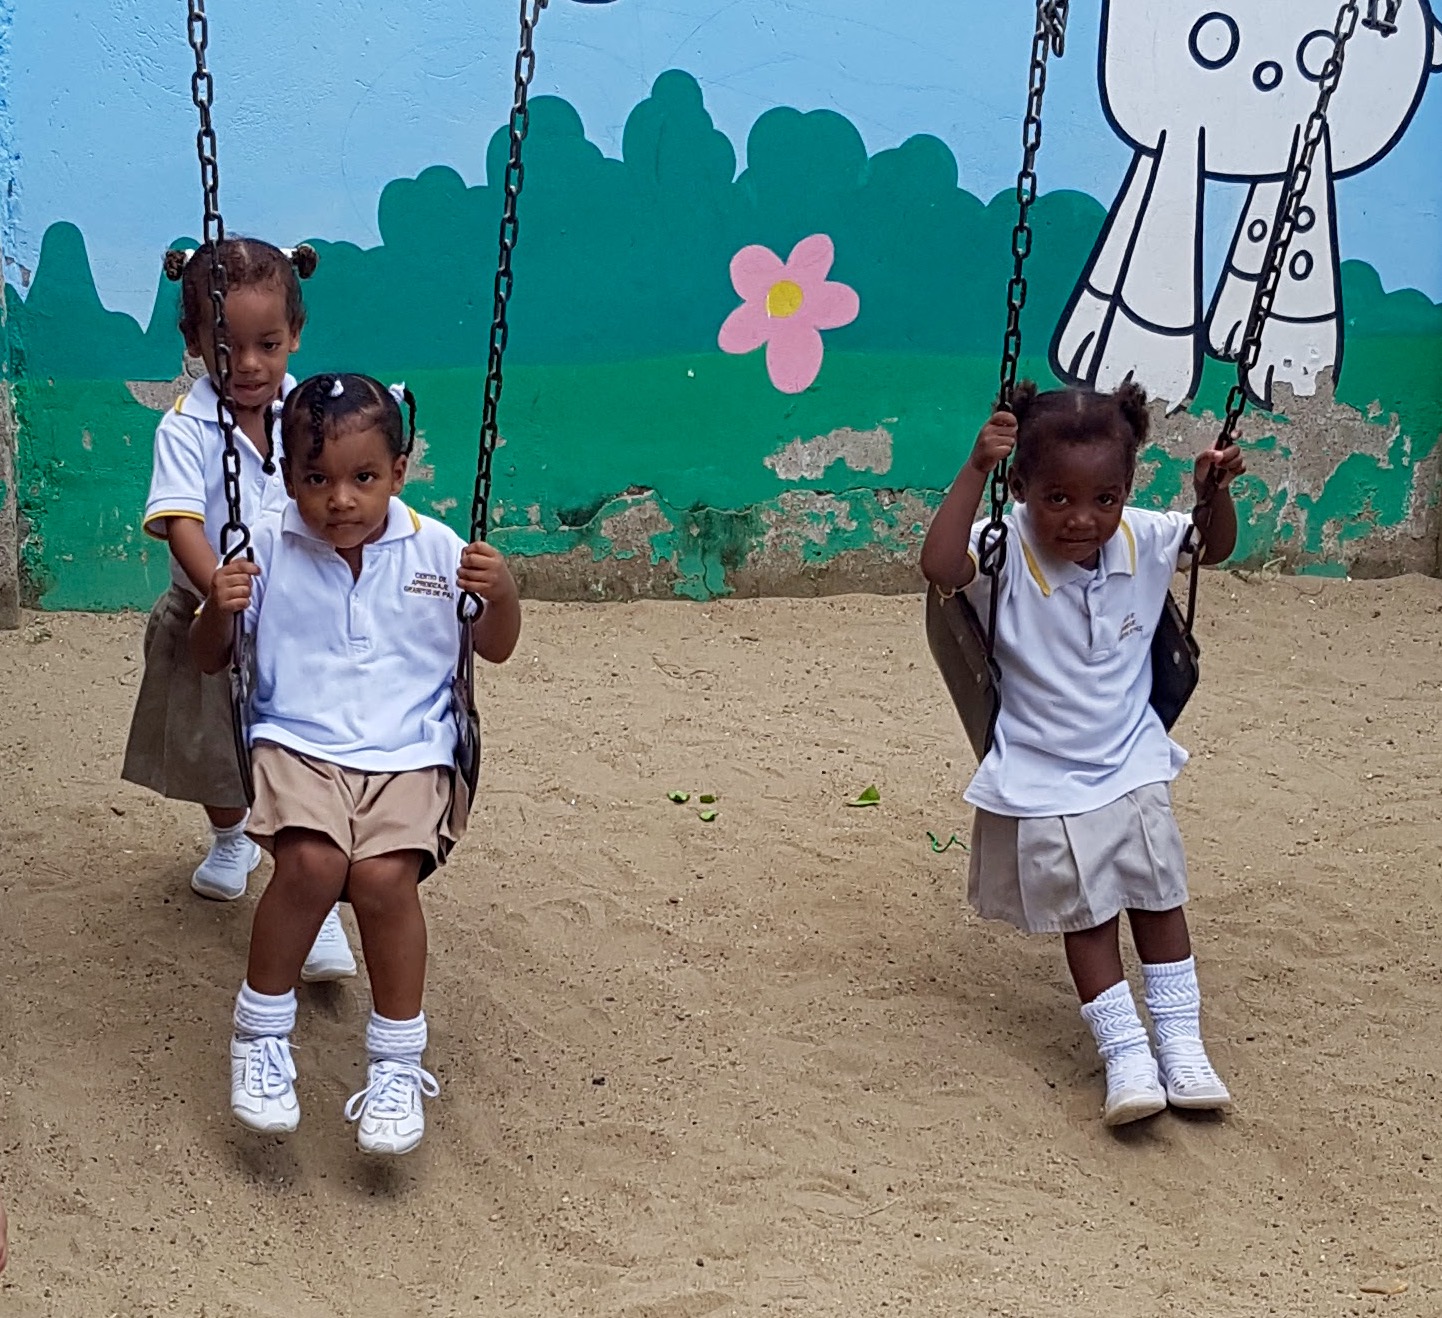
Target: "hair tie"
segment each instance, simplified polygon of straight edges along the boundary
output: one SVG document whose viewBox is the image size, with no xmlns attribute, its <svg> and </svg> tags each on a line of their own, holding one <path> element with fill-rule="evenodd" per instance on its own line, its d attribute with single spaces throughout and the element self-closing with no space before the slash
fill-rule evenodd
<svg viewBox="0 0 1442 1318">
<path fill-rule="evenodd" d="M 407 390 L 404 381 L 389 385 L 387 391 L 396 402 L 398 406 L 404 407 L 406 404 L 406 398 Z"/>
<path fill-rule="evenodd" d="M 335 380 L 329 395 L 332 399 L 342 397 L 344 393 L 344 383 L 343 378 L 338 376 Z"/>
</svg>

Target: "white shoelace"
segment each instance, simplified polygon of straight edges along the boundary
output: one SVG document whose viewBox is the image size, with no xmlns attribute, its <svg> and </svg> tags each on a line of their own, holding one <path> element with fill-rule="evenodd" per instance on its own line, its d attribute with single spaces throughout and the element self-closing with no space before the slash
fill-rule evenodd
<svg viewBox="0 0 1442 1318">
<path fill-rule="evenodd" d="M 297 1076 L 288 1041 L 280 1036 L 263 1036 L 247 1041 L 247 1088 L 263 1097 L 272 1099 L 282 1097 L 291 1087 Z"/>
<path fill-rule="evenodd" d="M 418 1065 L 388 1060 L 381 1060 L 371 1064 L 371 1072 L 367 1087 L 350 1098 L 344 1110 L 346 1120 L 353 1122 L 367 1114 L 381 1120 L 399 1120 L 409 1115 L 415 1104 L 417 1090 L 426 1097 L 433 1098 L 439 1096 L 440 1086 L 434 1076 Z"/>
<path fill-rule="evenodd" d="M 337 911 L 333 907 L 326 917 L 316 938 L 315 946 L 332 945 L 342 941 L 348 943 Z"/>
<path fill-rule="evenodd" d="M 1158 1074 L 1157 1063 L 1148 1049 L 1138 1049 L 1114 1058 L 1107 1062 L 1106 1069 L 1108 1088 L 1115 1091 L 1152 1090 L 1158 1086 Z"/>
<path fill-rule="evenodd" d="M 250 854 L 251 840 L 243 831 L 233 835 L 222 837 L 218 835 L 213 836 L 210 857 L 214 860 L 226 865 L 237 864 L 249 859 Z"/>
</svg>

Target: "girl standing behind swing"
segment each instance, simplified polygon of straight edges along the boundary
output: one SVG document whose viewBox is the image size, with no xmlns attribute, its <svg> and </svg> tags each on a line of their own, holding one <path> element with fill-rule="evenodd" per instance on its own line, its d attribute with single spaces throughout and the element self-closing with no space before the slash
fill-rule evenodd
<svg viewBox="0 0 1442 1318">
<path fill-rule="evenodd" d="M 169 546 L 172 585 L 153 607 L 144 643 L 145 669 L 129 733 L 121 777 L 168 798 L 202 804 L 211 826 L 211 846 L 192 877 L 193 891 L 212 900 L 233 901 L 243 896 L 262 853 L 245 834 L 246 803 L 235 755 L 228 678 L 203 676 L 190 655 L 189 628 L 219 564 L 221 531 L 228 519 L 223 472 L 224 438 L 218 419 L 209 247 L 203 247 L 189 258 L 177 250 L 166 254 L 166 273 L 181 282 L 180 326 L 188 353 L 203 360 L 208 371 L 160 422 L 155 438 L 152 479 L 143 529 Z M 253 526 L 262 513 L 281 510 L 288 501 L 264 420 L 268 408 L 295 385 L 287 370 L 290 355 L 298 349 L 306 315 L 299 281 L 315 271 L 316 252 L 303 246 L 291 256 L 258 239 L 234 238 L 222 241 L 218 252 L 229 282 L 226 300 L 243 520 Z M 357 967 L 336 911 L 331 911 L 306 961 L 302 977 L 312 982 L 354 976 Z"/>
<path fill-rule="evenodd" d="M 441 522 L 414 514 L 399 498 L 415 434 L 414 402 L 400 385 L 390 392 L 371 378 L 349 374 L 312 377 L 291 393 L 282 411 L 283 473 L 294 502 L 254 532 L 254 563 L 239 558 L 218 571 L 191 635 L 197 661 L 207 673 L 225 667 L 235 614 L 243 612 L 255 643 L 257 670 L 251 737 L 256 795 L 249 830 L 274 855 L 275 873 L 256 909 L 246 978 L 236 1001 L 231 1049 L 231 1107 L 238 1121 L 263 1133 L 295 1130 L 300 1116 L 289 1040 L 297 1018 L 294 987 L 306 949 L 337 899 L 351 902 L 360 928 L 374 1002 L 367 1033 L 368 1083 L 345 1107 L 365 1153 L 402 1154 L 416 1147 L 424 1133 L 423 1097 L 437 1094 L 437 1082 L 421 1065 L 428 1035 L 422 1007 L 428 939 L 417 885 L 442 859 L 465 825 L 450 788 L 458 735 L 449 700 L 461 642 L 456 587 L 485 605 L 465 639 L 484 660 L 502 664 L 515 649 L 522 621 L 516 585 L 502 555 L 484 542 L 468 545 Z M 410 408 L 409 428 L 402 422 L 401 401 Z"/>
<path fill-rule="evenodd" d="M 1231 1097 L 1207 1056 L 1200 1032 L 1200 992 L 1184 908 L 1188 884 L 1182 840 L 1171 809 L 1170 786 L 1188 757 L 1169 737 L 1151 704 L 1151 642 L 1173 575 L 1197 536 L 1204 565 L 1222 562 L 1235 548 L 1238 521 L 1228 485 L 1245 467 L 1238 447 L 1202 452 L 1194 470 L 1198 499 L 1211 509 L 1207 518 L 1128 507 L 1138 455 L 1149 428 L 1146 393 L 1131 383 L 1110 394 L 1073 389 L 1044 393 L 1023 382 L 1010 408 L 991 417 L 928 532 L 920 559 L 924 575 L 942 592 L 964 590 L 984 620 L 990 610 L 991 582 L 977 574 L 978 506 L 991 471 L 1015 451 L 1009 482 L 1016 508 L 1006 518 L 1008 551 L 999 584 L 994 653 L 1002 676 L 1002 702 L 993 742 L 964 796 L 975 807 L 968 897 L 979 913 L 1031 933 L 1062 934 L 1069 968 L 1106 1071 L 1105 1123 L 1113 1127 L 1153 1115 L 1166 1108 L 1229 1110 Z M 1142 965 L 1146 1003 L 1157 1036 L 1154 1054 L 1122 967 L 1118 923 L 1125 910 Z"/>
</svg>

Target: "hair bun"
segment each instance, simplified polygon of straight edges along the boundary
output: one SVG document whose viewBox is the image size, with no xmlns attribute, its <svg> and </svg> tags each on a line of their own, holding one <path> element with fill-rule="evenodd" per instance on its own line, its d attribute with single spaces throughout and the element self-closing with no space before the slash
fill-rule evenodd
<svg viewBox="0 0 1442 1318">
<path fill-rule="evenodd" d="M 308 244 L 302 244 L 293 249 L 290 255 L 291 263 L 300 279 L 309 279 L 315 272 L 318 265 L 319 257 L 316 249 Z"/>
<path fill-rule="evenodd" d="M 1150 429 L 1150 414 L 1148 408 L 1148 396 L 1145 389 L 1129 377 L 1115 390 L 1115 397 L 1121 413 L 1136 437 L 1138 447 L 1145 443 Z"/>
<path fill-rule="evenodd" d="M 1008 407 L 1019 424 L 1030 411 L 1039 395 L 1039 389 L 1035 382 L 1030 380 L 1022 380 L 1015 385 Z"/>
<path fill-rule="evenodd" d="M 190 256 L 187 252 L 177 249 L 171 249 L 166 251 L 163 262 L 163 268 L 166 278 L 174 283 L 180 281 Z"/>
</svg>

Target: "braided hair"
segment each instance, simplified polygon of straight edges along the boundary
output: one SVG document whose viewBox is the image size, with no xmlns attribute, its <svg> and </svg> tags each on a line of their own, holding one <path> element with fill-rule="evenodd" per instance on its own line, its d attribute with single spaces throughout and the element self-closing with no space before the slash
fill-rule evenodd
<svg viewBox="0 0 1442 1318">
<path fill-rule="evenodd" d="M 1147 394 L 1141 386 L 1129 380 L 1112 392 L 1070 388 L 1042 392 L 1032 380 L 1019 383 L 1012 397 L 1011 410 L 1017 421 L 1017 437 L 1012 470 L 1022 484 L 1032 478 L 1046 453 L 1063 444 L 1115 443 L 1121 447 L 1129 482 L 1135 474 L 1137 456 L 1148 435 L 1150 426 Z"/>
<path fill-rule="evenodd" d="M 285 293 L 287 324 L 293 333 L 299 334 L 307 320 L 300 281 L 309 278 L 317 268 L 318 256 L 313 247 L 302 245 L 289 254 L 263 240 L 235 236 L 220 242 L 218 252 L 230 289 L 273 284 Z M 211 321 L 210 286 L 211 245 L 207 244 L 191 254 L 174 248 L 165 254 L 164 269 L 166 277 L 181 284 L 180 330 L 188 345 L 199 343 L 201 326 Z"/>
<path fill-rule="evenodd" d="M 403 384 L 388 388 L 372 377 L 356 374 L 318 374 L 305 380 L 290 393 L 281 412 L 281 433 L 286 454 L 296 454 L 308 443 L 308 458 L 313 461 L 320 456 L 327 439 L 350 429 L 373 428 L 380 430 L 393 457 L 410 456 L 416 440 L 416 404 L 414 396 Z M 267 413 L 267 434 L 273 421 Z"/>
</svg>

